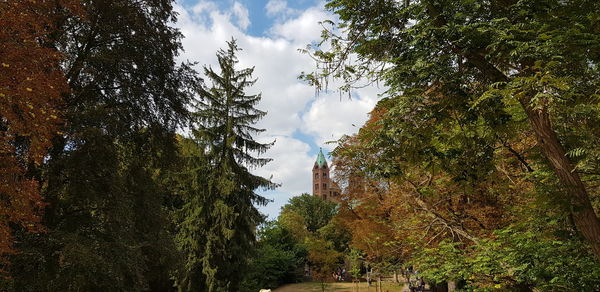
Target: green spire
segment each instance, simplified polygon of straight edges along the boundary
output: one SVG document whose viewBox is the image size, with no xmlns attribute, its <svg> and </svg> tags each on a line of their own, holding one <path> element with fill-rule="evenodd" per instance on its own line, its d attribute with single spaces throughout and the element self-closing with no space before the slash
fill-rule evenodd
<svg viewBox="0 0 600 292">
<path fill-rule="evenodd" d="M 319 154 L 318 154 L 316 162 L 315 162 L 319 169 L 327 165 L 327 162 L 324 155 L 322 151 L 322 148 L 320 148 Z"/>
</svg>

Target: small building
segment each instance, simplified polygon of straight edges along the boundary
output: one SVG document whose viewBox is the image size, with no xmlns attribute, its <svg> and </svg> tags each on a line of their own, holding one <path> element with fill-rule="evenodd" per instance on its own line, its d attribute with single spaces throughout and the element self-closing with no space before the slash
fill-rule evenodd
<svg viewBox="0 0 600 292">
<path fill-rule="evenodd" d="M 328 200 L 330 201 L 337 202 L 341 193 L 340 187 L 331 179 L 330 174 L 330 169 L 327 163 L 327 161 L 321 149 L 320 149 L 313 167 L 312 173 L 313 179 L 313 195 L 318 196 L 324 200 Z"/>
</svg>

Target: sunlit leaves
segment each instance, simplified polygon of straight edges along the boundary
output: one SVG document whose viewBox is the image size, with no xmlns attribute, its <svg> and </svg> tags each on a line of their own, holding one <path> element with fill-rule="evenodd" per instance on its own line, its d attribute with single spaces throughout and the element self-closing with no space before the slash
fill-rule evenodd
<svg viewBox="0 0 600 292">
<path fill-rule="evenodd" d="M 365 178 L 366 192 L 347 191 L 348 213 L 363 220 L 382 223 L 417 250 L 445 253 L 445 244 L 435 247 L 443 237 L 461 255 L 468 244 L 454 242 L 469 239 L 474 247 L 488 246 L 491 252 L 481 257 L 481 264 L 497 262 L 506 245 L 513 248 L 522 243 L 493 241 L 494 231 L 528 219 L 547 216 L 544 212 L 572 215 L 572 222 L 585 238 L 598 258 L 600 229 L 594 208 L 598 208 L 598 151 L 600 118 L 597 97 L 599 85 L 600 40 L 598 36 L 598 1 L 377 1 L 331 0 L 327 5 L 339 18 L 347 38 L 337 38 L 330 48 L 323 46 L 314 49 L 315 57 L 326 56 L 319 68 L 334 68 L 345 73 L 322 70 L 319 78 L 336 78 L 347 83 L 353 81 L 339 77 L 352 73 L 347 66 L 349 51 L 358 55 L 357 65 L 374 67 L 385 64 L 386 69 L 375 74 L 390 87 L 374 111 L 377 117 L 364 126 L 356 137 L 344 138 L 336 151 L 340 175 L 349 181 L 353 175 Z M 548 266 L 527 265 L 524 258 L 510 264 L 521 268 L 527 276 L 502 275 L 503 267 L 492 267 L 487 271 L 499 278 L 488 282 L 481 276 L 477 285 L 485 289 L 515 288 L 520 285 L 559 289 L 559 280 L 543 278 L 531 272 L 537 268 L 551 270 Z M 377 220 L 364 216 L 376 208 L 366 208 L 375 200 L 382 210 L 391 205 L 402 215 L 385 224 L 385 214 L 372 213 Z M 443 281 L 463 267 L 428 275 L 434 280 Z M 410 228 L 422 231 L 421 237 L 399 231 Z M 573 256 L 589 259 L 583 250 L 572 249 Z M 550 235 L 536 232 L 535 236 L 542 241 Z M 448 261 L 452 256 L 448 251 L 449 258 L 439 257 L 435 264 Z M 558 230 L 571 230 L 573 225 L 559 225 Z M 548 245 L 548 249 L 562 250 L 559 245 Z M 346 84 L 339 89 L 346 90 L 353 84 Z M 376 188 L 383 184 L 389 184 L 388 188 Z M 582 220 L 584 212 L 589 220 Z"/>
</svg>

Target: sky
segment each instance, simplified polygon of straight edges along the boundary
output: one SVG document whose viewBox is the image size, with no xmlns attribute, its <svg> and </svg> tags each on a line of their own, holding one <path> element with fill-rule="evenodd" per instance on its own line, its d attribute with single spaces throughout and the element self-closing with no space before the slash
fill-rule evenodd
<svg viewBox="0 0 600 292">
<path fill-rule="evenodd" d="M 325 10 L 323 1 L 311 0 L 286 1 L 282 0 L 219 0 L 215 1 L 193 0 L 178 0 L 175 9 L 179 14 L 175 27 L 179 28 L 184 37 L 182 41 L 184 51 L 179 57 L 180 61 L 197 62 L 199 72 L 204 64 L 218 70 L 216 54 L 217 50 L 226 46 L 226 41 L 235 38 L 242 51 L 238 52 L 239 68 L 256 67 L 253 76 L 259 80 L 247 90 L 247 94 L 262 93 L 262 99 L 257 108 L 267 111 L 267 115 L 256 125 L 267 130 L 255 139 L 264 142 L 276 141 L 273 147 L 261 157 L 273 158 L 272 162 L 261 168 L 250 170 L 255 174 L 268 177 L 282 186 L 273 191 L 258 191 L 273 202 L 265 206 L 260 206 L 259 210 L 273 220 L 277 217 L 281 208 L 291 197 L 311 192 L 311 169 L 321 146 L 330 164 L 332 159 L 328 154 L 335 146 L 327 141 L 335 141 L 343 135 L 356 133 L 376 104 L 381 89 L 370 87 L 353 92 L 353 99 L 341 98 L 338 92 L 322 92 L 316 95 L 315 88 L 297 78 L 301 72 L 311 72 L 315 70 L 315 62 L 297 50 L 315 41 L 319 41 L 322 28 L 319 22 L 325 20 L 335 20 L 335 16 Z"/>
</svg>

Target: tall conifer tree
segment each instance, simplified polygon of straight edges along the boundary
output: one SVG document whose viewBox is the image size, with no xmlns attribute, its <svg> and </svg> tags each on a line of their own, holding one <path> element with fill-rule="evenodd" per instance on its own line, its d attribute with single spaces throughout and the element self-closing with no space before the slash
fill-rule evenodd
<svg viewBox="0 0 600 292">
<path fill-rule="evenodd" d="M 262 95 L 246 95 L 245 90 L 257 81 L 252 78 L 253 68 L 236 70 L 235 66 L 238 62 L 236 52 L 240 50 L 234 40 L 228 42 L 228 50 L 219 50 L 217 54 L 220 70 L 219 74 L 210 67 L 205 67 L 205 75 L 212 83 L 212 87 L 202 86 L 199 90 L 200 100 L 197 105 L 194 124 L 193 137 L 203 159 L 192 160 L 206 164 L 202 166 L 190 166 L 191 177 L 197 177 L 200 170 L 207 174 L 205 180 L 194 180 L 198 182 L 205 182 L 204 187 L 196 183 L 196 191 L 186 192 L 186 202 L 181 213 L 184 217 L 179 236 L 180 246 L 188 256 L 185 269 L 179 284 L 181 290 L 192 291 L 237 291 L 248 252 L 255 242 L 255 228 L 263 219 L 254 204 L 266 204 L 267 200 L 255 192 L 258 188 L 272 189 L 277 186 L 268 179 L 252 174 L 248 168 L 261 167 L 272 159 L 255 157 L 252 153 L 263 154 L 273 143 L 264 144 L 256 141 L 252 136 L 265 131 L 254 126 L 266 113 L 255 108 Z"/>
</svg>

